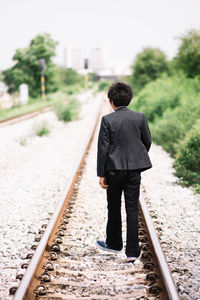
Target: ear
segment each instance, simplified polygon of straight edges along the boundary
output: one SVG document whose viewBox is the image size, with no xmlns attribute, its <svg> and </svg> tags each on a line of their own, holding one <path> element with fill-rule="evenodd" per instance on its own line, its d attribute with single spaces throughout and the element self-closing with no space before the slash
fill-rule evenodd
<svg viewBox="0 0 200 300">
<path fill-rule="evenodd" d="M 116 108 L 114 104 L 113 105 L 113 101 L 110 102 L 110 103 L 114 111 L 116 110 Z"/>
</svg>

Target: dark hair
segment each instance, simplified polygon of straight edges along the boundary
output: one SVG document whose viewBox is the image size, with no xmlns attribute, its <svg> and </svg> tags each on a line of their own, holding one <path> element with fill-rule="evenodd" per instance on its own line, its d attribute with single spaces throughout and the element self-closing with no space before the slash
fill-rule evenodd
<svg viewBox="0 0 200 300">
<path fill-rule="evenodd" d="M 114 106 L 118 107 L 121 106 L 128 106 L 133 96 L 133 93 L 131 88 L 129 85 L 122 82 L 116 82 L 112 84 L 112 85 L 109 89 L 108 93 L 108 97 L 111 103 L 112 101 L 114 105 Z"/>
</svg>

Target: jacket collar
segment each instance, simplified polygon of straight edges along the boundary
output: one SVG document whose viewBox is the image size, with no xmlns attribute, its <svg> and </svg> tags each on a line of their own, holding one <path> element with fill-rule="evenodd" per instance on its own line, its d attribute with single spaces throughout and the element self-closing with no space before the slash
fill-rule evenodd
<svg viewBox="0 0 200 300">
<path fill-rule="evenodd" d="M 119 107 L 114 111 L 123 110 L 125 109 L 126 111 L 127 107 L 125 106 L 121 106 Z"/>
</svg>

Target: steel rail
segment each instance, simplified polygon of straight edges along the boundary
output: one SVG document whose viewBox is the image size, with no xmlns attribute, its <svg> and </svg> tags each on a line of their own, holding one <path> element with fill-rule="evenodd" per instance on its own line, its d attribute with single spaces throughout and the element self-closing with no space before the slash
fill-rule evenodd
<svg viewBox="0 0 200 300">
<path fill-rule="evenodd" d="M 53 214 L 51 219 L 39 244 L 33 256 L 25 274 L 22 279 L 13 299 L 18 300 L 27 299 L 28 294 L 28 290 L 31 285 L 31 282 L 35 274 L 40 263 L 53 230 L 56 225 L 60 213 L 65 205 L 67 200 L 71 194 L 72 186 L 74 185 L 75 181 L 79 174 L 81 166 L 95 131 L 96 126 L 100 109 L 98 107 L 98 114 L 96 114 L 91 127 L 90 134 L 83 148 L 82 148 L 80 157 L 75 166 L 70 178 L 74 179 L 70 182 L 69 182 L 65 190 L 63 198 L 59 201 Z M 145 201 L 141 195 L 139 200 L 141 209 L 148 231 L 160 270 L 161 275 L 166 289 L 168 298 L 171 300 L 178 300 L 179 298 L 174 282 L 169 269 L 157 235 L 150 215 Z M 102 105 L 100 101 L 99 106 Z"/>
<path fill-rule="evenodd" d="M 179 300 L 179 298 L 177 290 L 173 279 L 170 271 L 164 254 L 158 238 L 150 215 L 146 204 L 144 199 L 141 194 L 139 200 L 141 209 L 144 217 L 152 244 L 160 269 L 161 274 L 170 300 Z"/>
<path fill-rule="evenodd" d="M 99 102 L 99 106 L 97 112 L 92 121 L 91 129 L 87 139 L 84 145 L 81 150 L 81 154 L 79 159 L 76 164 L 69 178 L 73 178 L 72 181 L 69 181 L 64 193 L 64 195 L 58 203 L 53 214 L 45 231 L 38 245 L 34 254 L 26 271 L 14 296 L 13 300 L 18 300 L 27 299 L 25 298 L 27 295 L 29 286 L 30 286 L 32 278 L 33 278 L 39 264 L 41 260 L 51 234 L 53 230 L 62 209 L 67 199 L 71 192 L 72 186 L 74 183 L 76 178 L 78 177 L 81 166 L 84 160 L 85 155 L 88 149 L 92 139 L 98 122 L 101 106 L 103 99 Z"/>
<path fill-rule="evenodd" d="M 48 105 L 42 108 L 38 108 L 38 109 L 23 113 L 19 115 L 18 115 L 3 119 L 0 119 L 0 124 L 1 128 L 3 126 L 11 125 L 24 120 L 29 119 L 38 115 L 38 114 L 48 112 L 52 110 L 53 108 L 53 107 Z"/>
</svg>

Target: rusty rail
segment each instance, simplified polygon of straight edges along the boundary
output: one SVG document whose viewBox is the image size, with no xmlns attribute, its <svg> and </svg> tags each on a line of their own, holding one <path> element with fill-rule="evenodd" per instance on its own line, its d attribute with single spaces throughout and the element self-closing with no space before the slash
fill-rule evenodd
<svg viewBox="0 0 200 300">
<path fill-rule="evenodd" d="M 25 299 L 28 295 L 28 290 L 30 286 L 32 278 L 33 278 L 38 266 L 40 263 L 43 255 L 47 246 L 48 246 L 48 242 L 52 234 L 55 230 L 55 228 L 57 221 L 64 210 L 73 189 L 74 184 L 79 174 L 81 167 L 90 144 L 94 134 L 97 124 L 100 112 L 101 102 L 100 103 L 97 112 L 96 116 L 94 117 L 92 126 L 86 142 L 82 148 L 80 158 L 77 162 L 71 174 L 70 178 L 73 178 L 72 182 L 69 182 L 65 190 L 63 198 L 59 201 L 49 223 L 40 241 L 39 245 L 38 245 L 29 265 L 22 279 L 13 299 L 16 300 L 20 300 Z M 30 299 L 32 298 L 27 298 Z"/>
<path fill-rule="evenodd" d="M 162 249 L 158 238 L 155 229 L 150 215 L 146 204 L 144 199 L 141 194 L 139 201 L 141 209 L 146 225 L 146 227 L 148 230 L 149 235 L 151 239 L 152 246 L 153 246 L 157 261 L 159 265 L 162 278 L 170 300 L 178 300 L 179 298 L 175 284 L 168 266 L 166 260 L 165 256 Z"/>
<path fill-rule="evenodd" d="M 74 185 L 79 175 L 84 158 L 93 137 L 98 120 L 97 115 L 99 115 L 99 109 L 97 114 L 94 119 L 91 129 L 90 134 L 81 152 L 80 159 L 76 163 L 75 167 L 72 173 L 70 178 L 73 178 L 72 182 L 69 182 L 65 190 L 63 198 L 59 201 L 50 221 L 40 242 L 33 256 L 25 274 L 15 294 L 14 299 L 15 300 L 32 299 L 29 291 L 30 287 L 34 291 L 34 287 L 31 284 L 32 280 L 36 273 L 37 269 L 41 264 L 42 257 L 47 249 L 50 245 L 52 241 L 52 237 L 56 230 L 57 230 L 59 217 L 62 215 L 67 205 L 69 199 L 73 190 Z M 140 198 L 140 204 L 141 212 L 143 216 L 144 220 L 154 251 L 156 258 L 157 263 L 159 266 L 161 277 L 167 292 L 167 296 L 166 299 L 174 300 L 178 300 L 179 298 L 172 276 L 169 269 L 163 252 L 153 224 L 145 202 L 142 196 Z"/>
<path fill-rule="evenodd" d="M 41 108 L 28 112 L 15 116 L 3 119 L 0 119 L 0 127 L 1 127 L 14 124 L 20 121 L 26 120 L 36 116 L 41 113 L 42 113 L 54 110 L 52 106 L 47 106 L 42 108 Z"/>
</svg>

